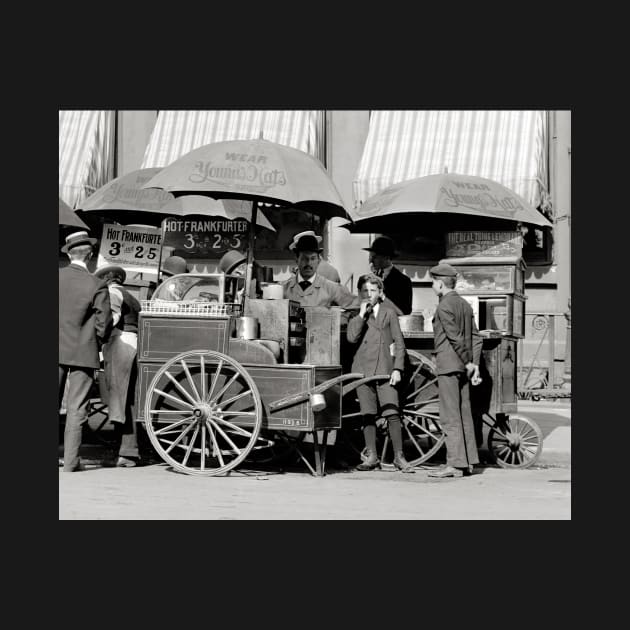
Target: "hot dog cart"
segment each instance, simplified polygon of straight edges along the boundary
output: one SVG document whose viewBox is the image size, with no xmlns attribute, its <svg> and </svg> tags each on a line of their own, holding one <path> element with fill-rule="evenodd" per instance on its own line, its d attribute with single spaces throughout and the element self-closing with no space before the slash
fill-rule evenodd
<svg viewBox="0 0 630 630">
<path fill-rule="evenodd" d="M 542 450 L 543 435 L 539 427 L 532 419 L 518 413 L 517 394 L 517 359 L 518 339 L 524 337 L 524 321 L 525 303 L 524 280 L 525 264 L 519 256 L 471 256 L 443 258 L 440 262 L 452 265 L 459 272 L 455 288 L 471 304 L 483 342 L 480 364 L 481 384 L 470 388 L 471 401 L 476 427 L 478 446 L 482 444 L 484 433 L 487 433 L 487 446 L 490 458 L 500 466 L 512 468 L 523 468 L 536 463 Z M 420 316 L 417 314 L 401 318 L 401 327 L 409 354 L 417 365 L 416 388 L 424 387 L 424 397 L 412 401 L 410 410 L 415 410 L 415 422 L 430 428 L 436 445 L 443 443 L 444 437 L 439 422 L 439 411 L 437 401 L 437 376 L 432 358 L 434 349 L 433 332 L 427 331 Z M 430 459 L 412 446 L 409 456 L 416 465 Z M 403 422 L 410 422 L 407 416 Z"/>
</svg>

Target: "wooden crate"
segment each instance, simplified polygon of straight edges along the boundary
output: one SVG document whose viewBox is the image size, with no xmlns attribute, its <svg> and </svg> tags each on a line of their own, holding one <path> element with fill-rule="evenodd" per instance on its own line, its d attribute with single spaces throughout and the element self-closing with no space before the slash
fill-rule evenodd
<svg viewBox="0 0 630 630">
<path fill-rule="evenodd" d="M 192 318 L 145 315 L 141 313 L 139 321 L 138 362 L 163 362 L 182 352 L 192 350 L 213 350 L 224 353 L 228 350 L 229 341 L 234 325 L 234 319 L 230 316 L 211 318 Z"/>
</svg>

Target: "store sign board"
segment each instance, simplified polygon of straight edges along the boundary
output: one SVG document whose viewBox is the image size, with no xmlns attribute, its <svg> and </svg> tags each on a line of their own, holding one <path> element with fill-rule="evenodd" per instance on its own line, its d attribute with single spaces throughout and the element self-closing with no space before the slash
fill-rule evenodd
<svg viewBox="0 0 630 630">
<path fill-rule="evenodd" d="M 156 273 L 160 255 L 161 239 L 161 232 L 160 228 L 125 226 L 113 224 L 105 224 L 99 250 L 97 266 L 101 267 L 107 264 L 115 264 L 124 268 L 127 272 L 148 273 Z"/>
<path fill-rule="evenodd" d="M 518 256 L 522 256 L 522 235 L 520 231 L 457 231 L 446 233 L 446 257 Z"/>
<path fill-rule="evenodd" d="M 246 250 L 249 242 L 249 222 L 243 219 L 232 220 L 220 218 L 189 219 L 169 218 L 164 222 L 165 232 L 164 246 L 171 248 L 186 259 L 206 259 L 219 258 L 226 252 L 233 249 Z"/>
</svg>

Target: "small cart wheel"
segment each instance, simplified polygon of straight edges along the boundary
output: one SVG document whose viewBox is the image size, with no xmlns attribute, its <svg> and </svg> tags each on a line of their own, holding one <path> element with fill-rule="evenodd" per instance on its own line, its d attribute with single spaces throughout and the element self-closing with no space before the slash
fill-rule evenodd
<svg viewBox="0 0 630 630">
<path fill-rule="evenodd" d="M 543 443 L 543 434 L 537 423 L 525 416 L 512 414 L 500 420 L 497 420 L 489 432 L 487 441 L 489 453 L 493 461 L 503 468 L 525 468 L 534 464 L 538 459 L 542 451 Z"/>
<path fill-rule="evenodd" d="M 245 459 L 258 440 L 263 418 L 263 409 L 260 396 L 254 380 L 238 362 L 226 355 L 215 351 L 197 350 L 182 353 L 172 358 L 159 369 L 148 387 L 145 405 L 145 423 L 148 436 L 159 455 L 176 470 L 189 474 L 207 476 L 222 475 L 238 465 Z"/>
</svg>

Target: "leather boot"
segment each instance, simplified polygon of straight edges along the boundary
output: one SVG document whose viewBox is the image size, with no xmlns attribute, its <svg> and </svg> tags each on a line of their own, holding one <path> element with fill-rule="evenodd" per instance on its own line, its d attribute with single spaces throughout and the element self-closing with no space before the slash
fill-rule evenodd
<svg viewBox="0 0 630 630">
<path fill-rule="evenodd" d="M 415 473 L 413 466 L 406 460 L 402 451 L 395 453 L 394 457 L 393 462 L 394 467 L 404 473 Z"/>
<path fill-rule="evenodd" d="M 431 477 L 441 478 L 452 477 L 458 478 L 463 476 L 463 470 L 452 466 L 446 466 L 433 471 L 428 472 L 428 476 Z"/>
<path fill-rule="evenodd" d="M 357 466 L 357 470 L 364 471 L 380 468 L 380 461 L 377 454 L 376 443 L 376 428 L 375 424 L 367 424 L 363 429 L 364 437 L 367 450 L 367 459 L 359 465 Z"/>
<path fill-rule="evenodd" d="M 363 471 L 373 470 L 379 468 L 380 468 L 380 461 L 377 455 L 377 453 L 368 449 L 367 454 L 367 459 L 356 467 L 356 470 Z"/>
<path fill-rule="evenodd" d="M 398 415 L 393 415 L 388 418 L 388 428 L 392 443 L 394 454 L 393 464 L 395 468 L 405 473 L 413 473 L 415 472 L 413 468 L 405 458 L 403 452 L 403 445 L 401 421 Z"/>
</svg>

